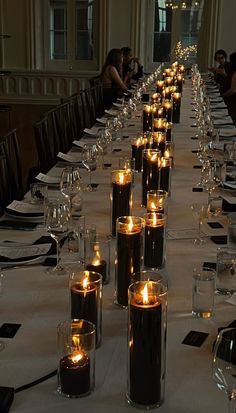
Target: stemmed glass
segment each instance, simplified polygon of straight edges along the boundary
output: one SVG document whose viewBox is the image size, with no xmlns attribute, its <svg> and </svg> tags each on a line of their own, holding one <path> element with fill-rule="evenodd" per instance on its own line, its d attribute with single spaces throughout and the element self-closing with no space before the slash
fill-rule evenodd
<svg viewBox="0 0 236 413">
<path fill-rule="evenodd" d="M 47 270 L 47 272 L 56 275 L 63 275 L 67 273 L 67 270 L 60 263 L 60 242 L 64 237 L 68 235 L 68 228 L 70 217 L 70 209 L 69 204 L 65 198 L 62 199 L 59 197 L 48 201 L 48 202 L 45 208 L 45 219 L 46 227 L 48 231 L 52 238 L 56 241 L 57 251 L 57 263 L 55 267 L 51 269 L 51 268 Z"/>
<path fill-rule="evenodd" d="M 91 183 L 91 172 L 95 170 L 96 170 L 97 165 L 97 161 L 98 149 L 96 144 L 85 144 L 82 151 L 82 162 L 85 167 L 89 172 L 89 185 L 87 186 L 87 190 L 89 191 L 93 191 L 94 189 Z"/>
<path fill-rule="evenodd" d="M 194 241 L 195 244 L 200 245 L 204 244 L 205 242 L 201 235 L 201 225 L 202 225 L 204 220 L 208 215 L 208 204 L 194 203 L 190 205 L 192 212 L 192 213 L 195 219 L 197 220 L 198 224 L 198 238 L 195 238 Z"/>
<path fill-rule="evenodd" d="M 100 128 L 98 131 L 97 136 L 96 143 L 98 150 L 99 155 L 101 155 L 102 165 L 101 164 L 102 170 L 104 167 L 104 156 L 107 152 L 108 142 L 106 135 L 105 129 Z"/>
<path fill-rule="evenodd" d="M 3 274 L 1 272 L 1 268 L 0 271 L 0 297 L 1 297 L 3 290 Z M 5 344 L 4 342 L 0 340 L 0 351 L 1 351 L 5 348 Z"/>
<path fill-rule="evenodd" d="M 213 359 L 212 370 L 213 379 L 216 383 L 217 387 L 222 390 L 227 394 L 228 400 L 228 413 L 235 413 L 236 409 L 236 328 L 227 328 L 220 331 L 218 335 L 216 343 L 214 347 Z"/>
<path fill-rule="evenodd" d="M 73 204 L 74 201 L 76 206 L 77 211 L 82 209 L 82 187 L 81 189 L 82 182 L 79 169 L 78 167 L 71 167 L 71 166 L 63 169 L 60 180 L 60 189 L 62 194 L 67 198 L 68 198 L 70 206 L 70 212 L 71 212 Z"/>
</svg>

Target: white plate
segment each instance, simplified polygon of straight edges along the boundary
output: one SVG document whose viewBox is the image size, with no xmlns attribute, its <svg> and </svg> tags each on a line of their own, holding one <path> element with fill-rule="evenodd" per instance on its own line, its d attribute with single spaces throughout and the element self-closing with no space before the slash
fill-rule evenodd
<svg viewBox="0 0 236 413">
<path fill-rule="evenodd" d="M 35 264 L 39 264 L 44 262 L 46 258 L 46 256 L 38 256 L 40 257 L 32 258 L 27 260 L 21 261 L 14 261 L 8 262 L 10 261 L 4 262 L 5 261 L 0 261 L 0 267 L 3 268 L 19 266 L 23 265 L 22 266 Z"/>
</svg>

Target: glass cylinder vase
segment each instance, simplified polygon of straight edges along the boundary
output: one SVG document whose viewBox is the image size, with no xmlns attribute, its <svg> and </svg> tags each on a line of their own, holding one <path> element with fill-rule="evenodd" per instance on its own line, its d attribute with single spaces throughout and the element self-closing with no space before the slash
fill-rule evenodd
<svg viewBox="0 0 236 413">
<path fill-rule="evenodd" d="M 166 342 L 166 319 L 167 297 L 167 286 L 160 282 L 150 281 L 138 281 L 130 285 L 129 290 L 128 321 L 128 369 L 127 392 L 127 397 L 129 404 L 142 409 L 148 409 L 158 407 L 163 403 L 164 398 L 165 376 Z"/>
<path fill-rule="evenodd" d="M 145 227 L 144 246 L 144 266 L 150 268 L 163 268 L 165 263 L 166 247 L 166 214 L 152 212 L 144 214 Z"/>
<path fill-rule="evenodd" d="M 157 149 L 147 149 L 143 150 L 143 161 L 142 184 L 142 206 L 146 207 L 147 203 L 147 191 L 154 189 L 159 189 L 160 168 L 160 164 L 161 152 Z"/>
<path fill-rule="evenodd" d="M 121 169 L 112 171 L 111 180 L 112 180 L 111 197 L 111 230 L 112 236 L 116 237 L 116 222 L 117 218 L 122 217 L 120 216 L 130 215 L 131 211 L 132 199 L 132 178 L 133 174 L 131 170 L 125 170 Z"/>
</svg>

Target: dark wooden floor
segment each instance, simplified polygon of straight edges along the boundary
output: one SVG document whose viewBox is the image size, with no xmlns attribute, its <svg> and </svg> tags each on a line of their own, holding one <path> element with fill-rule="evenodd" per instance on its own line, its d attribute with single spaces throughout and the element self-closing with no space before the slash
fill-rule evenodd
<svg viewBox="0 0 236 413">
<path fill-rule="evenodd" d="M 17 134 L 19 141 L 22 159 L 24 184 L 26 190 L 27 181 L 30 168 L 31 168 L 37 165 L 37 156 L 34 138 L 33 126 L 34 122 L 38 121 L 41 117 L 43 113 L 52 108 L 52 106 L 45 105 L 29 104 L 14 104 L 16 105 L 11 105 L 11 109 L 10 113 L 0 113 L 0 137 L 15 127 L 17 130 Z"/>
</svg>

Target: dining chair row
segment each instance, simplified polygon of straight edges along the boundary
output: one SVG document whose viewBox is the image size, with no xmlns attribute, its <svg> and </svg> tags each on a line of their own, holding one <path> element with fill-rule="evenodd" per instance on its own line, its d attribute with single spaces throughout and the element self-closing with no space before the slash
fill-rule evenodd
<svg viewBox="0 0 236 413">
<path fill-rule="evenodd" d="M 67 152 L 71 148 L 73 140 L 79 140 L 83 136 L 85 128 L 89 128 L 96 122 L 96 118 L 102 116 L 103 112 L 104 114 L 103 103 L 102 84 L 99 82 L 93 86 L 90 87 L 61 100 L 61 103 L 54 108 L 44 114 L 42 118 L 33 125 L 34 130 L 34 134 L 38 159 L 37 171 L 46 172 L 56 163 L 56 159 L 58 152 Z"/>
<path fill-rule="evenodd" d="M 24 194 L 23 185 L 22 172 L 21 155 L 16 129 L 14 129 L 6 134 L 0 137 L 0 215 L 2 215 L 6 207 L 12 200 L 17 199 L 22 199 Z"/>
</svg>

